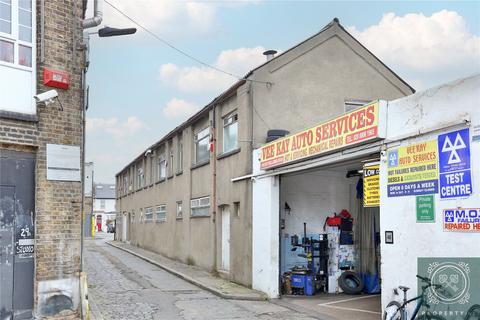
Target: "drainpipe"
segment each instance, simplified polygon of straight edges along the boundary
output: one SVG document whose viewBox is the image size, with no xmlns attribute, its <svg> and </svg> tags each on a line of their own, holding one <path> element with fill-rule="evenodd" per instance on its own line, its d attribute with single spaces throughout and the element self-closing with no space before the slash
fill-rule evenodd
<svg viewBox="0 0 480 320">
<path fill-rule="evenodd" d="M 82 25 L 83 29 L 91 28 L 94 27 L 98 26 L 102 22 L 103 14 L 102 8 L 103 4 L 103 0 L 94 0 L 94 16 L 90 18 L 82 20 Z"/>
<path fill-rule="evenodd" d="M 212 212 L 214 227 L 213 260 L 213 266 L 215 273 L 218 269 L 217 262 L 217 216 L 216 218 L 217 210 L 217 195 L 216 177 L 217 173 L 216 166 L 217 148 L 216 131 L 216 105 L 214 105 L 213 108 L 212 132 L 213 155 L 212 168 L 212 192 L 213 212 Z"/>
</svg>

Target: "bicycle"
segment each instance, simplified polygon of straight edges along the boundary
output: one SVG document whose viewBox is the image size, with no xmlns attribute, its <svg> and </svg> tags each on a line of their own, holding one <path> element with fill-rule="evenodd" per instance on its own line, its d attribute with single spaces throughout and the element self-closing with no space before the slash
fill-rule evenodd
<svg viewBox="0 0 480 320">
<path fill-rule="evenodd" d="M 444 286 L 437 284 L 432 284 L 431 279 L 417 275 L 415 276 L 426 284 L 421 286 L 421 294 L 415 298 L 407 299 L 407 292 L 410 288 L 403 286 L 399 286 L 398 289 L 402 290 L 404 294 L 403 303 L 399 303 L 398 301 L 392 301 L 388 303 L 386 309 L 392 308 L 396 308 L 394 313 L 390 316 L 386 310 L 383 316 L 383 320 L 445 320 L 447 319 L 439 315 L 432 314 L 430 311 L 430 305 L 427 303 L 425 298 L 426 292 L 429 288 L 442 289 Z M 468 309 L 464 320 L 480 320 L 480 305 L 476 304 Z M 408 318 L 406 306 L 415 301 L 418 301 L 411 317 Z M 426 311 L 417 317 L 422 306 L 425 306 Z"/>
</svg>

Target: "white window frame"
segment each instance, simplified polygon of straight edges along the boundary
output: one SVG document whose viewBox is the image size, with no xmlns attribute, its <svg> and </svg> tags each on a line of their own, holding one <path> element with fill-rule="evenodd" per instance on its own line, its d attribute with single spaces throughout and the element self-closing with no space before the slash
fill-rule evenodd
<svg viewBox="0 0 480 320">
<path fill-rule="evenodd" d="M 183 219 L 183 205 L 182 201 L 177 201 L 176 204 L 176 219 Z"/>
<path fill-rule="evenodd" d="M 153 222 L 153 211 L 152 207 L 148 207 L 146 208 L 145 209 L 145 223 L 148 223 Z"/>
<path fill-rule="evenodd" d="M 204 163 L 208 162 L 210 159 L 210 151 L 208 147 L 208 145 L 210 137 L 210 127 L 208 126 L 195 133 L 194 136 L 194 154 L 195 164 Z M 205 159 L 200 160 L 199 161 L 197 152 L 198 150 L 198 143 L 206 139 L 207 139 L 207 151 L 208 157 Z M 198 137 L 201 136 L 200 138 Z"/>
<path fill-rule="evenodd" d="M 190 203 L 191 211 L 191 217 L 209 217 L 210 215 L 210 198 L 208 195 L 207 197 L 203 197 L 199 198 L 191 199 Z M 206 207 L 207 208 L 209 209 L 205 211 Z"/>
<path fill-rule="evenodd" d="M 104 199 L 100 199 L 100 209 L 105 209 L 106 207 L 106 200 Z"/>
<path fill-rule="evenodd" d="M 238 114 L 237 112 L 233 112 L 223 118 L 223 149 L 222 149 L 224 154 L 225 153 L 236 150 L 238 147 Z M 236 132 L 237 139 L 233 148 L 227 149 L 226 144 L 226 139 L 227 135 L 226 134 L 226 129 L 237 123 L 237 134 Z"/>
<path fill-rule="evenodd" d="M 142 189 L 140 188 L 144 187 L 144 180 L 145 176 L 143 168 L 139 168 L 137 169 L 138 183 L 138 189 Z"/>
<path fill-rule="evenodd" d="M 158 223 L 161 223 L 166 222 L 167 218 L 167 209 L 166 204 L 162 204 L 156 207 L 155 221 Z"/>
<path fill-rule="evenodd" d="M 33 77 L 32 84 L 35 89 L 36 81 L 36 7 L 36 0 L 31 0 L 31 42 L 23 41 L 19 39 L 19 15 L 20 9 L 18 0 L 11 0 L 11 33 L 5 33 L 0 31 L 0 40 L 6 41 L 14 44 L 14 59 L 13 63 L 0 60 L 0 65 L 18 69 L 31 71 Z M 31 48 L 31 66 L 19 65 L 19 45 Z"/>
<path fill-rule="evenodd" d="M 177 140 L 177 167 L 176 169 L 177 173 L 182 172 L 183 170 L 183 138 L 181 134 L 179 134 Z"/>
<path fill-rule="evenodd" d="M 167 170 L 166 166 L 166 162 L 165 153 L 161 153 L 158 157 L 157 162 L 157 171 L 158 169 L 157 177 L 157 181 L 161 181 L 166 179 Z"/>
</svg>

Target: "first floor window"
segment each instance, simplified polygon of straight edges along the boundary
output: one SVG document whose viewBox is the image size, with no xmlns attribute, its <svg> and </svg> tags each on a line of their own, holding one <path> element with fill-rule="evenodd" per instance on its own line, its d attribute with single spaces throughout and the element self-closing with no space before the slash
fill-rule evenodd
<svg viewBox="0 0 480 320">
<path fill-rule="evenodd" d="M 14 43 L 8 41 L 0 40 L 0 60 L 6 62 L 13 63 L 14 61 Z"/>
<path fill-rule="evenodd" d="M 209 160 L 209 127 L 208 127 L 195 134 L 194 140 L 195 148 L 195 163 L 200 163 L 205 162 Z"/>
<path fill-rule="evenodd" d="M 223 119 L 223 152 L 228 152 L 234 150 L 238 147 L 238 116 L 236 113 L 229 115 Z"/>
<path fill-rule="evenodd" d="M 145 222 L 149 222 L 153 221 L 153 209 L 150 207 L 145 209 Z"/>
<path fill-rule="evenodd" d="M 191 215 L 192 217 L 205 216 L 209 216 L 210 214 L 210 197 L 201 197 L 203 198 L 192 199 L 191 202 Z"/>
<path fill-rule="evenodd" d="M 166 220 L 166 205 L 165 204 L 157 206 L 156 211 L 156 221 L 159 222 L 165 222 Z"/>
<path fill-rule="evenodd" d="M 182 219 L 183 217 L 182 201 L 180 201 L 178 202 L 177 203 L 176 218 L 178 219 Z"/>
<path fill-rule="evenodd" d="M 166 162 L 165 155 L 161 155 L 158 160 L 158 180 L 162 180 L 166 178 Z"/>
<path fill-rule="evenodd" d="M 12 32 L 12 9 L 11 0 L 0 0 L 0 32 L 6 33 L 7 34 L 11 34 Z"/>
</svg>

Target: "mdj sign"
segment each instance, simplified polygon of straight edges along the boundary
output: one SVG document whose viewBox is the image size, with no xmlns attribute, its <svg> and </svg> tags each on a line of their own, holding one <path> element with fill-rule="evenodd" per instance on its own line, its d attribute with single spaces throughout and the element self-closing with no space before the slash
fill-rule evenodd
<svg viewBox="0 0 480 320">
<path fill-rule="evenodd" d="M 470 153 L 469 129 L 467 128 L 438 136 L 439 166 L 440 198 L 452 198 L 469 196 L 472 192 Z"/>
</svg>

